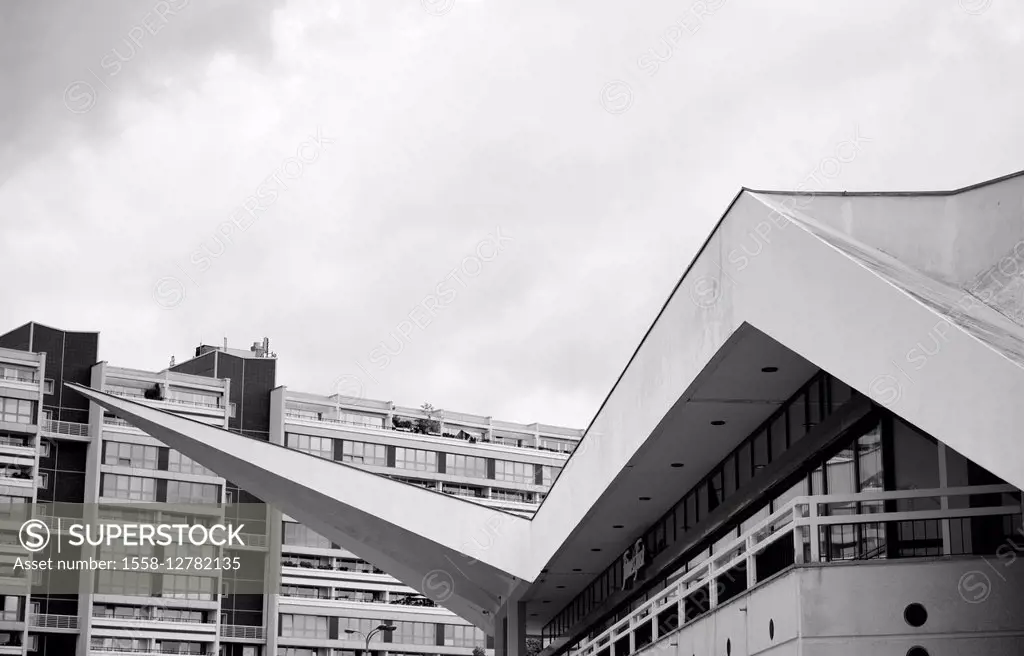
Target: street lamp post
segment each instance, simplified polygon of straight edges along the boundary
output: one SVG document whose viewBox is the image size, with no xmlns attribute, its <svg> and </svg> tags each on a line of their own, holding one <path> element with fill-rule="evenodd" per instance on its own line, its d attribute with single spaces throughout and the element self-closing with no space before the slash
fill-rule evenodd
<svg viewBox="0 0 1024 656">
<path fill-rule="evenodd" d="M 365 638 L 365 649 L 362 656 L 370 656 L 370 651 L 369 647 L 372 637 L 379 633 L 393 631 L 396 627 L 384 624 L 380 624 L 364 636 L 361 631 L 350 629 L 345 629 L 344 632 L 350 635 L 355 634 Z"/>
</svg>

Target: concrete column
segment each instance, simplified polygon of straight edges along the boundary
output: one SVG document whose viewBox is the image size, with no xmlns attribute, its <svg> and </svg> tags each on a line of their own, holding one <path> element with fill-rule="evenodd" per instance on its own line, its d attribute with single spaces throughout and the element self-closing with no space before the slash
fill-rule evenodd
<svg viewBox="0 0 1024 656">
<path fill-rule="evenodd" d="M 506 632 L 505 628 L 506 620 L 506 611 L 504 608 L 495 615 L 494 641 L 494 656 L 509 656 L 506 643 Z"/>
<path fill-rule="evenodd" d="M 507 656 L 525 656 L 526 652 L 526 610 L 525 603 L 521 602 L 510 602 L 508 606 L 506 624 Z"/>
</svg>

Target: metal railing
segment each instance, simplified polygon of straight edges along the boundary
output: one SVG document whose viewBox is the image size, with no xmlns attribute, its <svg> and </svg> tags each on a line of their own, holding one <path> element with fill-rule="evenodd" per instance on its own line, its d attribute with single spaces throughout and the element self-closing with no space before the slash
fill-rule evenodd
<svg viewBox="0 0 1024 656">
<path fill-rule="evenodd" d="M 43 432 L 47 432 L 64 435 L 84 437 L 89 437 L 89 424 L 57 420 L 44 420 L 42 428 Z"/>
<path fill-rule="evenodd" d="M 35 628 L 70 629 L 75 630 L 79 629 L 79 616 L 48 614 L 29 614 L 29 623 L 30 627 Z"/>
<path fill-rule="evenodd" d="M 135 615 L 131 616 L 121 616 L 101 610 L 94 609 L 91 616 L 95 619 L 115 620 L 133 622 L 157 622 L 200 625 L 213 625 L 216 623 L 200 619 L 176 617 Z"/>
<path fill-rule="evenodd" d="M 261 626 L 225 625 L 220 625 L 220 636 L 226 638 L 248 639 L 261 640 L 265 637 L 265 628 Z"/>
<path fill-rule="evenodd" d="M 626 656 L 646 647 L 731 599 L 752 589 L 760 582 L 776 574 L 780 569 L 758 576 L 757 557 L 773 544 L 788 540 L 792 564 L 830 562 L 837 559 L 821 553 L 834 526 L 858 525 L 863 526 L 929 520 L 940 521 L 944 555 L 951 553 L 949 522 L 962 518 L 1021 514 L 1019 498 L 1015 505 L 971 508 L 954 508 L 893 512 L 881 510 L 879 502 L 913 499 L 947 499 L 955 497 L 998 494 L 1020 494 L 1019 490 L 1006 484 L 955 488 L 855 493 L 796 497 L 689 570 L 633 611 L 591 639 L 583 640 L 568 651 L 573 656 Z M 828 507 L 843 504 L 842 514 L 828 514 Z M 726 599 L 719 599 L 721 592 L 732 590 Z"/>
<path fill-rule="evenodd" d="M 31 441 L 25 439 L 0 436 L 0 446 L 10 446 L 34 449 L 34 446 Z"/>
</svg>

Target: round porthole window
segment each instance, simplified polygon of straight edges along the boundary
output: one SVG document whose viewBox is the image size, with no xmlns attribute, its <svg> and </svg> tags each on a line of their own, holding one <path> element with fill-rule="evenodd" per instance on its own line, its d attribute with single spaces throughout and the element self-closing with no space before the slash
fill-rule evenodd
<svg viewBox="0 0 1024 656">
<path fill-rule="evenodd" d="M 770 640 L 774 640 L 775 630 L 774 621 L 770 619 L 769 624 L 769 628 L 768 626 Z"/>
<path fill-rule="evenodd" d="M 907 624 L 913 627 L 921 627 L 927 622 L 928 614 L 924 606 L 919 603 L 912 603 L 907 605 L 904 611 L 904 618 Z"/>
</svg>

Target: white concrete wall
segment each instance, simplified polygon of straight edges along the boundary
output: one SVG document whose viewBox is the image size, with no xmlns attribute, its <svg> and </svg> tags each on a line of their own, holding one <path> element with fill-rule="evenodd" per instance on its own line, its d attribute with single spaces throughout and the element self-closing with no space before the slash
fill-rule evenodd
<svg viewBox="0 0 1024 656">
<path fill-rule="evenodd" d="M 923 646 L 931 656 L 1018 656 L 1024 652 L 1024 561 L 1017 563 L 1005 558 L 853 563 L 794 569 L 686 626 L 639 653 L 643 656 L 680 656 L 725 655 L 729 646 L 731 656 L 827 656 L 904 655 L 912 646 Z M 911 627 L 904 619 L 904 609 L 913 602 L 922 603 L 929 615 L 922 627 Z M 774 624 L 774 638 L 770 637 L 769 624 Z"/>
</svg>

